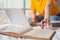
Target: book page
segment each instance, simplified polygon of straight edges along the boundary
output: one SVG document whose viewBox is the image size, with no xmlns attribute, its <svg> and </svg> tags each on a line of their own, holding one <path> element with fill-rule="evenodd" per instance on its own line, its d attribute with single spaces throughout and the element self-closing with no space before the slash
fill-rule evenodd
<svg viewBox="0 0 60 40">
<path fill-rule="evenodd" d="M 51 38 L 55 32 L 55 31 L 50 30 L 46 29 L 47 30 L 40 29 L 37 29 L 33 30 L 23 35 L 27 35 L 29 39 L 29 35 L 31 38 L 36 38 L 41 39 L 39 38 L 46 39 L 51 39 Z"/>
</svg>

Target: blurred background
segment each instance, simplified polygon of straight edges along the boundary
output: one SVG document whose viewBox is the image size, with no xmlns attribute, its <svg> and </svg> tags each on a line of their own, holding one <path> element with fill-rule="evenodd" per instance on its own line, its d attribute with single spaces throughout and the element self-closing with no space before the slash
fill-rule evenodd
<svg viewBox="0 0 60 40">
<path fill-rule="evenodd" d="M 31 0 L 0 0 L 0 10 L 5 10 L 6 11 L 8 16 L 10 17 L 15 24 L 15 22 L 19 23 L 19 19 L 18 21 L 13 21 L 16 20 L 17 15 L 19 17 L 21 16 L 18 14 L 23 13 L 25 14 L 27 18 L 30 18 L 31 16 L 30 3 Z M 60 10 L 60 0 L 57 0 L 57 2 L 59 10 Z M 13 17 L 15 17 L 15 19 L 11 18 Z M 38 14 L 38 13 L 37 12 L 37 14 Z"/>
<path fill-rule="evenodd" d="M 31 12 L 30 9 L 30 1 L 32 0 L 0 0 L 0 9 L 18 9 L 23 10 L 24 15 L 26 12 L 27 17 L 29 14 L 29 17 Z M 60 0 L 57 0 L 58 4 L 59 9 L 60 7 Z"/>
<path fill-rule="evenodd" d="M 30 13 L 30 0 L 0 0 L 0 9 L 18 9 L 22 10 L 24 14 L 27 13 L 27 14 Z"/>
</svg>

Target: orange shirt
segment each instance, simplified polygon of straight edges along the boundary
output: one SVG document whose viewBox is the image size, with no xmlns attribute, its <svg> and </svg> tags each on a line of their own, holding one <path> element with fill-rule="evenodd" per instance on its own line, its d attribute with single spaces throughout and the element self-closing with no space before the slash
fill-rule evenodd
<svg viewBox="0 0 60 40">
<path fill-rule="evenodd" d="M 39 12 L 40 15 L 44 16 L 44 12 L 45 8 L 47 2 L 51 2 L 52 1 L 53 4 L 51 8 L 51 15 L 57 15 L 59 12 L 56 1 L 55 0 L 31 0 L 31 10 L 37 10 L 35 11 Z"/>
</svg>

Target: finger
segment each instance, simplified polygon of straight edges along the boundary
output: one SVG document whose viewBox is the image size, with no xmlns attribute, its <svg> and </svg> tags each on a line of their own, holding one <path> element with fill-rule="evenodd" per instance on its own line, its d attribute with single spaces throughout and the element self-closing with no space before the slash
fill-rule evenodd
<svg viewBox="0 0 60 40">
<path fill-rule="evenodd" d="M 42 29 L 44 29 L 44 23 L 42 23 L 41 27 L 42 25 Z"/>
<path fill-rule="evenodd" d="M 45 22 L 41 21 L 41 29 L 44 29 L 44 23 Z"/>
<path fill-rule="evenodd" d="M 46 23 L 47 23 L 47 19 L 42 20 Z"/>
<path fill-rule="evenodd" d="M 50 25 L 50 20 L 47 20 L 47 24 Z"/>
</svg>

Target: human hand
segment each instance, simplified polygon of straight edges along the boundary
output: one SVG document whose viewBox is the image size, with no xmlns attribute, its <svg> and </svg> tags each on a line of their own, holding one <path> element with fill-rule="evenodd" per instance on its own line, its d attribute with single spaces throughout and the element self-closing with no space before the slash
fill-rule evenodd
<svg viewBox="0 0 60 40">
<path fill-rule="evenodd" d="M 37 19 L 35 18 L 31 18 L 30 23 L 35 23 Z"/>
<path fill-rule="evenodd" d="M 45 19 L 41 21 L 41 28 L 43 29 L 47 27 L 47 24 L 50 28 L 50 20 L 49 19 Z"/>
</svg>

